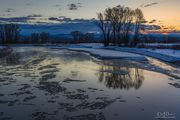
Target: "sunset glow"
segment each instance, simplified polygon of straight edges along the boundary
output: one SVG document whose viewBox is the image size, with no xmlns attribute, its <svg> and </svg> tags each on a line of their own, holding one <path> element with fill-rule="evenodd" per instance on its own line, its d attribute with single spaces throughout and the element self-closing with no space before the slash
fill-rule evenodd
<svg viewBox="0 0 180 120">
<path fill-rule="evenodd" d="M 56 17 L 63 16 L 74 19 L 77 18 L 91 19 L 97 17 L 97 12 L 99 12 L 103 10 L 107 7 L 111 7 L 119 5 L 123 5 L 131 7 L 132 9 L 137 8 L 141 8 L 144 13 L 145 17 L 148 22 L 153 21 L 151 24 L 159 25 L 162 29 L 163 31 L 176 30 L 180 30 L 180 14 L 179 16 L 180 10 L 180 1 L 178 0 L 90 0 L 92 1 L 86 0 L 37 0 L 13 0 L 15 1 L 9 0 L 0 0 L 1 4 L 0 5 L 0 17 L 2 18 L 17 17 L 23 17 L 33 15 L 37 15 L 41 16 L 40 22 L 41 20 L 42 22 L 45 18 L 52 17 Z M 38 16 L 35 17 L 38 18 Z M 69 8 L 72 7 L 74 8 Z"/>
</svg>

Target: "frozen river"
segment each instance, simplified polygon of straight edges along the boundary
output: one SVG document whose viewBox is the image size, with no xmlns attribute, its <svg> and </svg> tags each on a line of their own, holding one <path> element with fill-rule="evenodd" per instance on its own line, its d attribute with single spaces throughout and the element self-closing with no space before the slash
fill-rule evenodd
<svg viewBox="0 0 180 120">
<path fill-rule="evenodd" d="M 170 117 L 175 120 L 180 120 L 180 81 L 178 78 L 174 78 L 169 74 L 164 74 L 164 72 L 157 72 L 162 70 L 148 61 L 108 60 L 98 60 L 84 53 L 38 47 L 14 47 L 14 52 L 7 57 L 0 59 L 0 120 L 121 120 L 155 120 L 163 117 L 168 119 Z"/>
</svg>

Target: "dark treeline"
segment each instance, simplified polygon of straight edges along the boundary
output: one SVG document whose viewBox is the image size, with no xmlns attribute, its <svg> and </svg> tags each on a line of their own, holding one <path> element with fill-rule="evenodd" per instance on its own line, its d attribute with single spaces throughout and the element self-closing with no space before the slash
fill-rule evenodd
<svg viewBox="0 0 180 120">
<path fill-rule="evenodd" d="M 45 32 L 39 33 L 32 33 L 31 36 L 21 36 L 20 33 L 20 29 L 18 25 L 16 24 L 3 24 L 5 25 L 0 25 L 0 43 L 5 44 L 14 44 L 18 43 L 33 44 L 42 44 L 50 42 L 49 40 L 50 40 L 49 38 L 50 34 Z"/>
<path fill-rule="evenodd" d="M 30 41 L 30 43 L 35 43 L 42 44 L 50 42 L 49 40 L 51 39 L 49 39 L 50 35 L 51 34 L 44 32 L 40 33 L 32 33 Z"/>
<path fill-rule="evenodd" d="M 157 36 L 149 35 L 143 35 L 142 40 L 139 42 L 144 43 L 180 43 L 180 37 L 167 35 L 161 35 Z"/>
<path fill-rule="evenodd" d="M 83 33 L 79 31 L 75 31 L 71 32 L 72 39 L 71 40 L 67 40 L 65 37 L 64 39 L 52 36 L 48 33 L 47 32 L 37 33 L 38 32 L 33 33 L 29 36 L 26 36 L 20 35 L 20 29 L 19 25 L 15 24 L 1 24 L 0 27 L 0 43 L 3 44 L 14 44 L 18 43 L 27 44 L 37 44 L 54 43 L 89 43 L 96 42 L 93 33 Z"/>
<path fill-rule="evenodd" d="M 57 36 L 52 36 L 48 33 L 44 32 L 40 33 L 32 33 L 31 36 L 24 36 L 22 37 L 21 35 L 21 42 L 19 43 L 30 44 L 38 44 L 53 43 L 51 44 L 60 43 L 70 43 L 74 44 L 79 43 L 92 43 L 96 42 L 94 36 L 94 34 L 92 33 L 83 33 L 79 31 L 72 31 L 71 34 L 72 38 L 67 38 L 63 37 L 65 38 L 61 37 L 60 38 Z"/>
<path fill-rule="evenodd" d="M 14 24 L 1 24 L 0 27 L 0 39 L 1 43 L 5 44 L 6 43 L 10 44 L 17 43 L 20 37 L 20 36 L 19 32 L 20 34 L 20 29 L 18 25 Z"/>
<path fill-rule="evenodd" d="M 94 33 L 85 33 L 85 34 L 79 31 L 75 31 L 71 32 L 71 34 L 73 38 L 72 43 L 90 43 L 95 42 L 94 39 Z"/>
<path fill-rule="evenodd" d="M 142 26 L 141 24 L 145 22 L 144 16 L 141 10 L 137 8 L 138 9 L 132 10 L 131 8 L 122 6 L 118 5 L 120 6 L 118 6 L 111 8 L 107 8 L 105 11 L 98 13 L 98 20 L 97 24 L 98 26 L 101 30 L 103 35 L 104 41 L 104 45 L 107 46 L 111 43 L 113 43 L 113 45 L 120 45 L 124 44 L 125 45 L 136 46 L 137 44 L 140 40 L 140 31 L 143 30 Z"/>
</svg>

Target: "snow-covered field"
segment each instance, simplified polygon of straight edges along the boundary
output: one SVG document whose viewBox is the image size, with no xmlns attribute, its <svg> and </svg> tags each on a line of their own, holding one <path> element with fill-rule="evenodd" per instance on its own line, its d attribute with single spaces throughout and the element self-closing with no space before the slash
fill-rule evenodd
<svg viewBox="0 0 180 120">
<path fill-rule="evenodd" d="M 146 60 L 146 57 L 145 56 L 132 53 L 124 52 L 116 51 L 112 50 L 108 50 L 95 48 L 69 48 L 71 47 L 67 48 L 70 50 L 86 52 L 92 55 L 93 56 L 103 59 L 126 59 L 141 60 Z"/>
<path fill-rule="evenodd" d="M 160 46 L 167 46 L 180 45 L 180 43 L 147 43 L 143 45 L 148 46 L 155 46 L 153 47 Z"/>
<path fill-rule="evenodd" d="M 114 50 L 129 52 L 134 53 L 135 53 L 148 56 L 154 58 L 164 61 L 169 62 L 179 62 L 180 60 L 180 51 L 178 50 L 161 49 L 151 50 L 153 49 L 146 49 L 142 48 L 144 49 L 136 48 L 131 48 L 115 47 L 107 47 Z"/>
<path fill-rule="evenodd" d="M 65 48 L 70 50 L 86 52 L 90 54 L 99 58 L 106 59 L 130 59 L 143 60 L 149 57 L 155 58 L 166 62 L 180 62 L 180 50 L 164 49 L 154 49 L 138 48 L 134 48 L 120 47 L 114 46 L 104 47 L 103 44 L 99 43 L 87 43 L 89 44 L 84 43 L 82 44 L 78 44 L 60 45 L 53 46 L 51 45 L 47 45 L 50 46 L 52 48 Z M 0 50 L 4 48 L 3 46 L 0 46 Z"/>
<path fill-rule="evenodd" d="M 175 57 L 179 57 L 180 59 L 180 50 L 165 49 L 152 49 L 138 48 L 127 48 L 129 49 L 133 49 L 131 50 L 136 49 L 141 50 L 145 51 L 143 50 L 148 51 L 158 53 L 166 55 Z M 84 43 L 82 44 L 77 44 L 80 46 L 92 48 L 103 48 L 104 47 L 103 44 L 99 43 L 86 44 Z"/>
<path fill-rule="evenodd" d="M 85 44 L 69 45 L 64 47 L 72 50 L 81 51 L 82 51 L 90 53 L 96 56 L 104 57 L 105 58 L 109 57 L 110 58 L 129 58 L 133 58 L 139 54 L 142 58 L 142 55 L 147 56 L 158 59 L 163 61 L 170 62 L 180 62 L 180 50 L 163 49 L 159 49 L 153 50 L 154 49 L 137 48 L 133 48 L 119 47 L 113 46 L 105 47 L 101 44 L 98 44 L 95 43 L 91 44 Z M 65 46 L 60 46 L 63 47 Z"/>
</svg>

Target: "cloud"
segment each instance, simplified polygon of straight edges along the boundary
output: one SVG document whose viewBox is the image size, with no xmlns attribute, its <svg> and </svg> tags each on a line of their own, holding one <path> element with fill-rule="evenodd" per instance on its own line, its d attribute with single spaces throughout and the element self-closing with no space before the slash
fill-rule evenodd
<svg viewBox="0 0 180 120">
<path fill-rule="evenodd" d="M 16 10 L 12 8 L 8 8 L 4 11 L 8 13 L 15 12 L 16 12 Z"/>
<path fill-rule="evenodd" d="M 145 28 L 147 30 L 161 30 L 162 29 L 161 26 L 157 25 L 146 25 Z"/>
<path fill-rule="evenodd" d="M 96 20 L 92 19 L 86 19 L 82 18 L 78 19 L 73 19 L 65 16 L 62 16 L 58 17 L 49 17 L 48 20 L 50 21 L 59 22 L 63 23 L 61 22 L 66 23 L 72 22 L 71 23 L 85 22 L 91 22 Z"/>
<path fill-rule="evenodd" d="M 67 5 L 70 11 L 71 10 L 78 10 L 78 8 L 82 7 L 81 3 L 72 3 Z"/>
<path fill-rule="evenodd" d="M 0 16 L 6 17 L 12 15 L 10 14 L 1 14 Z"/>
<path fill-rule="evenodd" d="M 29 15 L 26 17 L 33 18 L 38 17 L 42 17 L 42 15 L 38 14 L 31 14 L 33 15 Z"/>
<path fill-rule="evenodd" d="M 76 4 L 72 3 L 70 4 L 68 4 L 69 10 L 77 10 L 78 8 L 78 6 Z"/>
<path fill-rule="evenodd" d="M 58 8 L 59 11 L 63 10 L 62 9 L 60 4 L 57 4 L 53 5 L 53 7 Z"/>
<path fill-rule="evenodd" d="M 7 18 L 4 17 L 0 18 L 0 21 L 6 23 L 7 22 L 20 23 L 28 23 L 28 22 L 33 20 L 37 20 L 38 17 L 42 17 L 42 15 L 38 14 L 33 14 L 31 15 L 26 16 L 14 17 L 5 17 Z"/>
<path fill-rule="evenodd" d="M 52 21 L 63 22 L 63 21 L 67 22 L 73 20 L 70 18 L 68 18 L 64 16 L 59 16 L 61 17 L 49 17 L 48 20 Z"/>
<path fill-rule="evenodd" d="M 81 3 L 77 3 L 78 6 L 81 7 L 82 7 L 82 4 Z"/>
<path fill-rule="evenodd" d="M 154 19 L 149 22 L 150 24 L 155 23 L 158 21 Z"/>
<path fill-rule="evenodd" d="M 144 8 L 153 6 L 159 4 L 158 2 L 152 2 L 154 3 L 142 4 L 141 7 L 145 7 Z"/>
<path fill-rule="evenodd" d="M 33 4 L 29 3 L 24 4 L 27 6 L 31 6 Z"/>
<path fill-rule="evenodd" d="M 55 4 L 57 5 L 53 5 L 53 7 L 60 7 L 62 5 L 59 4 Z"/>
<path fill-rule="evenodd" d="M 53 21 L 58 21 L 58 18 L 54 17 L 50 17 L 50 18 L 47 19 Z"/>
<path fill-rule="evenodd" d="M 7 22 L 19 22 L 17 23 L 22 22 L 28 22 L 30 20 L 34 20 L 36 18 L 23 17 L 15 17 L 11 18 L 0 18 L 0 21 Z"/>
</svg>

